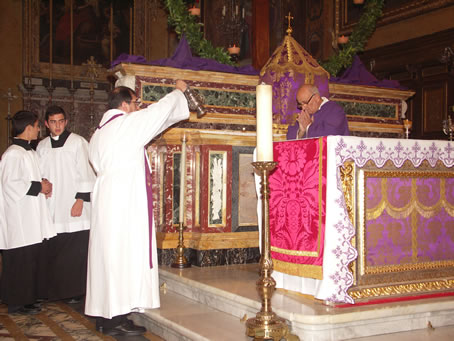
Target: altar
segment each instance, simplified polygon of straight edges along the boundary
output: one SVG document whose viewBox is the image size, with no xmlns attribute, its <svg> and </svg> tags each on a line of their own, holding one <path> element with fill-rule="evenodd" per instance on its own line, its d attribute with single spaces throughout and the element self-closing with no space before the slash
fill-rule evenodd
<svg viewBox="0 0 454 341">
<path fill-rule="evenodd" d="M 453 293 L 454 287 L 454 143 L 446 141 L 413 140 L 334 136 L 319 138 L 274 143 L 274 160 L 279 164 L 270 177 L 270 211 L 271 253 L 275 267 L 273 274 L 278 287 L 310 295 L 331 303 L 356 303 L 379 298 L 404 299 L 409 297 L 434 294 L 443 295 Z"/>
</svg>

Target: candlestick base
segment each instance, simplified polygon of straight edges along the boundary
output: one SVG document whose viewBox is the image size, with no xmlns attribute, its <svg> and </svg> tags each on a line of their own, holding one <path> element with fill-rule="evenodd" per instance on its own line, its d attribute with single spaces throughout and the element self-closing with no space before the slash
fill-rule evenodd
<svg viewBox="0 0 454 341">
<path fill-rule="evenodd" d="M 262 305 L 261 310 L 257 313 L 255 318 L 251 318 L 246 321 L 246 335 L 257 340 L 273 339 L 274 341 L 278 341 L 289 335 L 288 327 L 284 319 L 280 318 L 272 311 L 271 304 L 271 299 L 275 289 L 276 283 L 271 275 L 273 271 L 273 263 L 271 258 L 270 249 L 269 200 L 270 193 L 268 180 L 271 171 L 276 167 L 277 163 L 270 161 L 252 162 L 253 167 L 260 173 L 261 181 L 262 215 L 260 274 L 260 277 L 256 283 L 256 287 L 259 295 L 262 300 Z"/>
<path fill-rule="evenodd" d="M 180 222 L 179 227 L 179 243 L 176 249 L 176 256 L 174 261 L 171 265 L 172 268 L 178 268 L 180 269 L 187 268 L 191 267 L 191 264 L 189 263 L 184 255 L 184 249 L 185 251 L 183 233 L 184 227 L 182 222 Z"/>
</svg>

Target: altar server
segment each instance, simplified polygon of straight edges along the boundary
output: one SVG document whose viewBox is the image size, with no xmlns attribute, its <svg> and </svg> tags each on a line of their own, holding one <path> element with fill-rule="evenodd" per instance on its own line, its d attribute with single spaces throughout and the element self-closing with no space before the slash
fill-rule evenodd
<svg viewBox="0 0 454 341">
<path fill-rule="evenodd" d="M 39 267 L 43 240 L 50 238 L 56 235 L 46 204 L 46 198 L 52 195 L 52 185 L 49 181 L 42 178 L 39 168 L 39 162 L 36 153 L 30 146 L 30 141 L 37 139 L 39 128 L 37 116 L 33 113 L 28 111 L 18 111 L 12 119 L 13 134 L 14 138 L 12 144 L 3 154 L 0 163 L 0 213 L 3 217 L 0 234 L 0 247 L 3 251 L 2 263 L 3 267 L 1 285 L 1 296 L 2 302 L 8 304 L 8 313 L 36 314 L 40 311 L 39 305 L 33 305 L 42 293 L 38 291 L 42 286 L 42 271 Z"/>
<path fill-rule="evenodd" d="M 160 307 L 157 251 L 154 224 L 151 208 L 151 178 L 149 161 L 144 147 L 154 137 L 173 124 L 189 117 L 188 105 L 183 93 L 187 87 L 186 83 L 180 80 L 176 84 L 176 89 L 156 103 L 136 112 L 138 99 L 134 91 L 126 87 L 115 88 L 108 97 L 109 109 L 104 115 L 90 142 L 89 155 L 97 176 L 92 198 L 92 219 L 89 248 L 87 288 L 85 311 L 86 315 L 97 316 L 96 323 L 97 330 L 109 335 L 139 335 L 145 332 L 145 328 L 133 324 L 126 316 L 131 312 L 142 312 L 147 309 Z"/>
<path fill-rule="evenodd" d="M 47 202 L 54 226 L 57 232 L 57 236 L 49 240 L 46 244 L 47 272 L 47 299 L 51 300 L 68 299 L 68 303 L 76 303 L 85 295 L 86 285 L 87 261 L 91 210 L 90 201 L 90 193 L 94 187 L 95 175 L 88 159 L 88 142 L 82 137 L 74 133 L 69 132 L 66 128 L 68 122 L 65 111 L 60 106 L 50 106 L 47 110 L 45 116 L 45 124 L 51 133 L 37 145 L 37 152 L 40 158 L 40 167 L 43 177 L 47 178 L 53 185 L 53 195 Z"/>
</svg>

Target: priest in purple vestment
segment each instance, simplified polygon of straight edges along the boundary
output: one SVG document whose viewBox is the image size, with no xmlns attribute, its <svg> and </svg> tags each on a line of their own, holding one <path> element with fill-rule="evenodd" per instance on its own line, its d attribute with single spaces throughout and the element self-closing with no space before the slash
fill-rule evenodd
<svg viewBox="0 0 454 341">
<path fill-rule="evenodd" d="M 350 135 L 346 115 L 343 109 L 340 105 L 321 96 L 316 86 L 309 84 L 304 84 L 298 89 L 296 97 L 297 107 L 301 111 L 295 124 L 288 127 L 287 138 L 289 140 L 294 139 L 307 138 L 331 135 Z"/>
</svg>

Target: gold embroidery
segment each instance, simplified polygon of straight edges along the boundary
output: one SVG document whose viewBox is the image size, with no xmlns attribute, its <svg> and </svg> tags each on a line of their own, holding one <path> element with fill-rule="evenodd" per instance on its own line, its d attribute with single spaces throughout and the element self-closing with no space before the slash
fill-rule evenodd
<svg viewBox="0 0 454 341">
<path fill-rule="evenodd" d="M 322 267 L 317 265 L 295 264 L 282 261 L 273 259 L 274 269 L 277 271 L 285 273 L 291 275 L 302 277 L 308 277 L 318 279 L 323 279 L 323 274 Z"/>
<path fill-rule="evenodd" d="M 271 246 L 271 251 L 276 252 L 282 254 L 296 256 L 319 257 L 319 252 L 317 251 L 309 251 L 295 250 L 291 250 L 280 248 L 273 246 Z"/>
<path fill-rule="evenodd" d="M 445 191 L 445 178 L 453 178 L 453 172 L 429 172 L 407 171 L 402 171 L 398 172 L 394 171 L 365 171 L 365 178 L 370 177 L 378 177 L 382 178 L 381 185 L 381 191 L 382 197 L 380 202 L 375 207 L 366 209 L 366 220 L 372 220 L 377 219 L 384 211 L 392 217 L 396 219 L 400 219 L 408 217 L 413 211 L 415 211 L 424 218 L 430 218 L 438 214 L 443 207 L 450 216 L 454 216 L 454 206 L 447 201 Z M 412 178 L 411 187 L 411 196 L 406 205 L 402 207 L 396 207 L 389 202 L 387 195 L 387 191 L 388 183 L 387 178 L 393 178 L 391 177 Z M 438 202 L 432 206 L 427 206 L 421 203 L 417 197 L 417 193 L 416 178 L 423 178 L 421 177 L 427 178 L 431 177 L 440 178 L 440 198 Z"/>
</svg>

